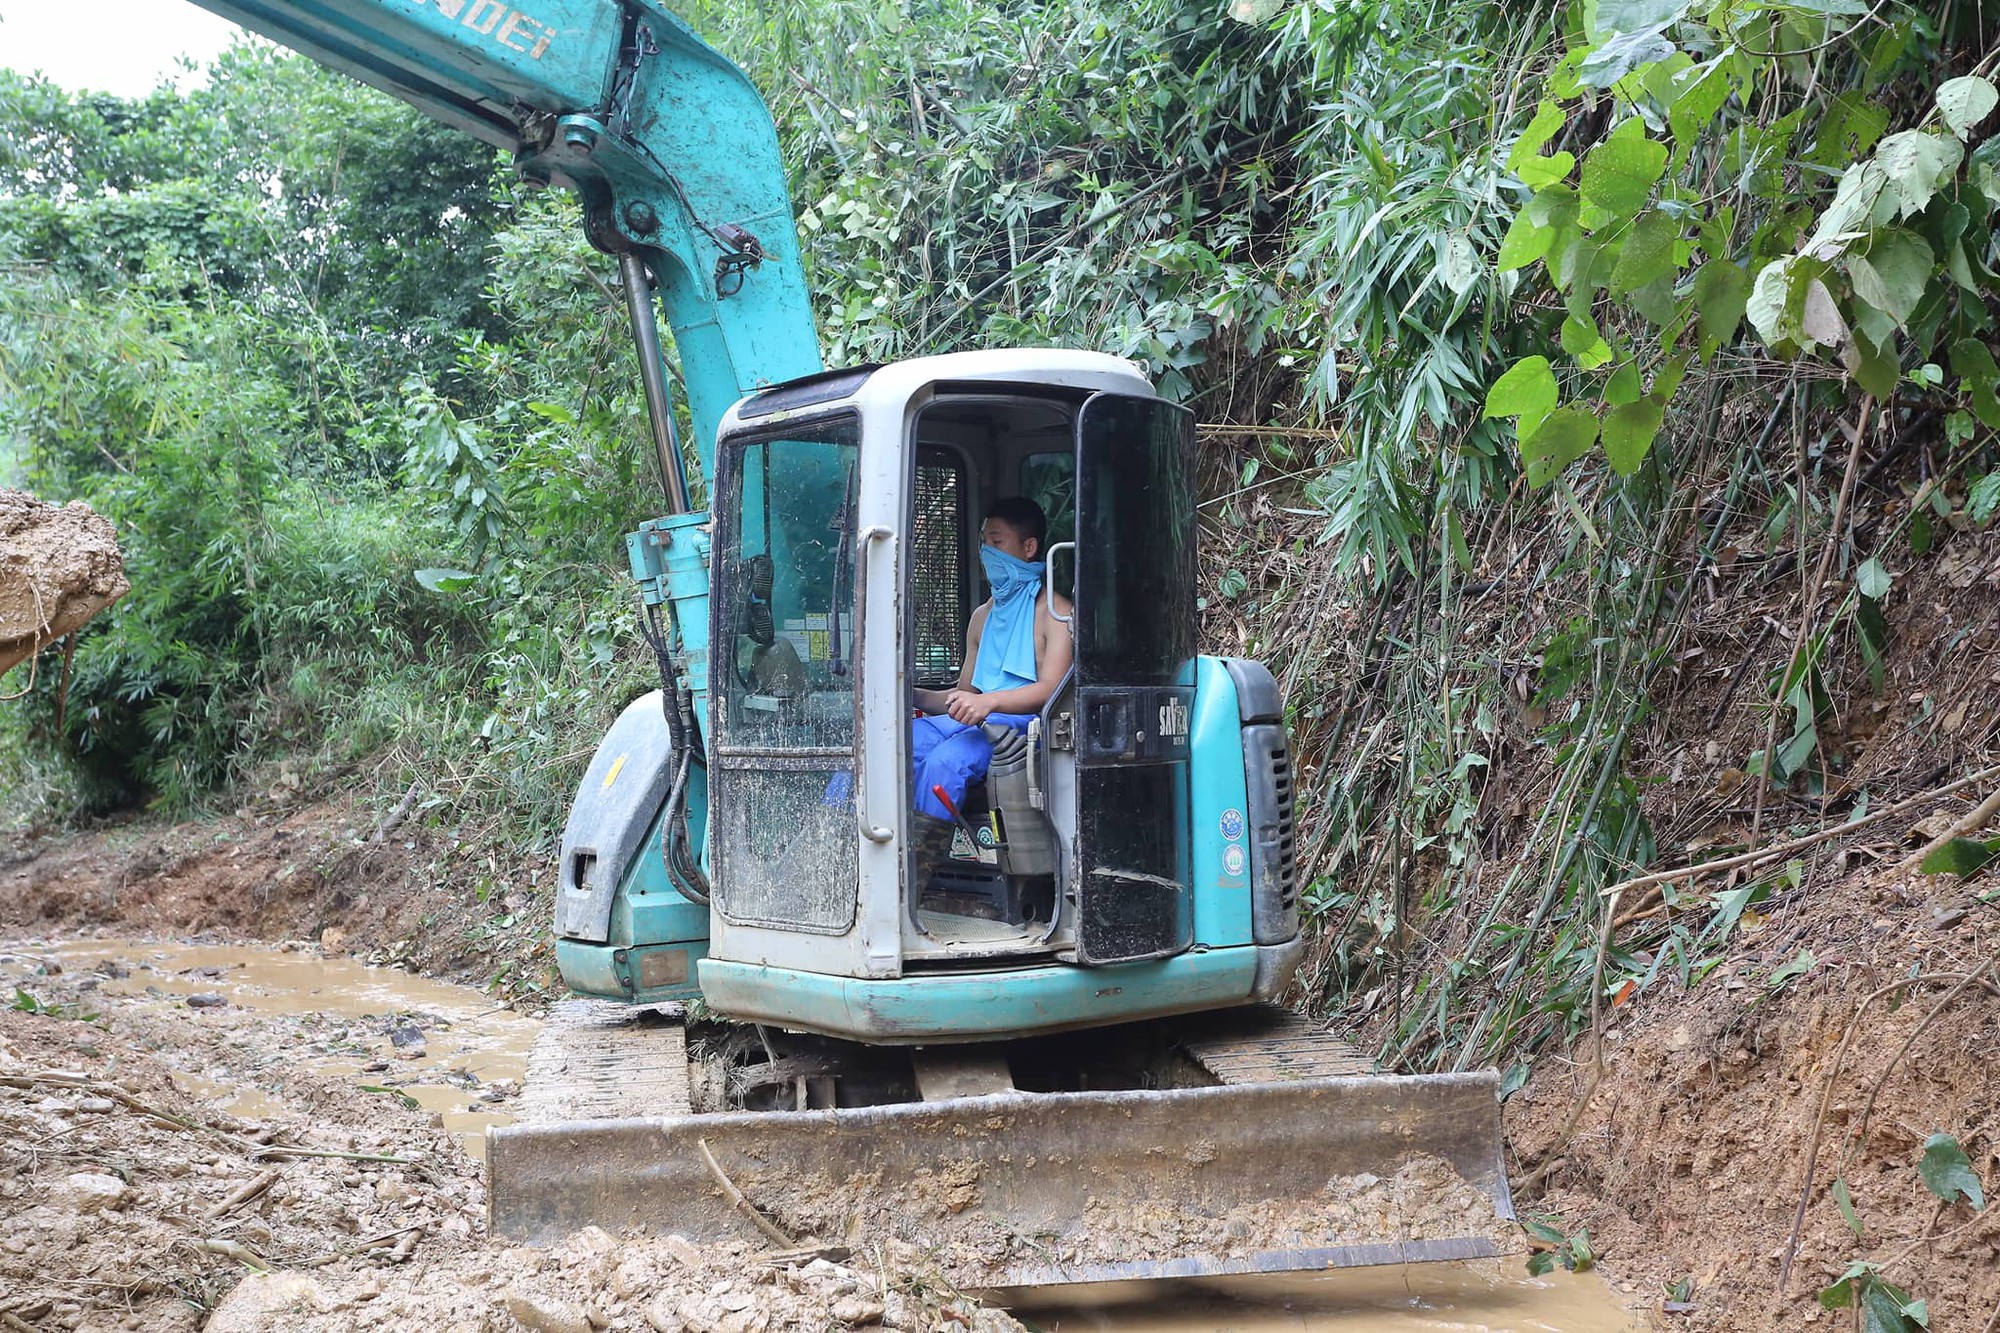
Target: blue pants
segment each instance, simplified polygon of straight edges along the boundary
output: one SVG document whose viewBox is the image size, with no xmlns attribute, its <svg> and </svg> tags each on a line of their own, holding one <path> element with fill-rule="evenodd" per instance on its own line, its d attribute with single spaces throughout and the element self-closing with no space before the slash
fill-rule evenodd
<svg viewBox="0 0 2000 1333">
<path fill-rule="evenodd" d="M 932 788 L 941 786 L 955 805 L 962 805 L 968 786 L 984 778 L 992 755 L 992 745 L 979 726 L 970 726 L 943 715 L 919 717 L 912 722 L 911 746 L 914 804 L 917 812 L 939 819 L 950 819 L 950 814 Z M 988 720 L 1025 730 L 1030 719 L 1026 716 L 993 714 Z"/>
</svg>

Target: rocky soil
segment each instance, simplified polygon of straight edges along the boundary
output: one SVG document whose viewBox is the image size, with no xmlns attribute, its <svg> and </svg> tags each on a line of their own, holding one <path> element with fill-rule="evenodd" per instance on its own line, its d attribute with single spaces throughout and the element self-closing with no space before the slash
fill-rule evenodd
<svg viewBox="0 0 2000 1333">
<path fill-rule="evenodd" d="M 914 1252 L 760 1254 L 741 1244 L 700 1248 L 674 1236 L 587 1230 L 550 1251 L 503 1244 L 486 1237 L 480 1169 L 460 1140 L 392 1088 L 319 1072 L 307 1057 L 331 1045 L 394 1061 L 402 1028 L 312 1021 L 323 1015 L 255 1013 L 210 992 L 136 994 L 106 987 L 118 964 L 68 970 L 17 952 L 5 959 L 14 1004 L 0 1014 L 0 1326 L 12 1330 L 214 1329 L 231 1333 L 421 1327 L 443 1330 L 742 1333 L 791 1328 L 1012 1329 L 1020 1325 L 941 1286 Z M 271 1114 L 248 1119 L 218 1109 L 228 1085 L 264 1088 L 280 1103 Z"/>
</svg>

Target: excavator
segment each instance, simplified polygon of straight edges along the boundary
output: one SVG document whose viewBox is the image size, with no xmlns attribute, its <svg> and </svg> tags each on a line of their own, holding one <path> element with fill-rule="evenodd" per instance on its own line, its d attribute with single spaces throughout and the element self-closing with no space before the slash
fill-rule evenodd
<svg viewBox="0 0 2000 1333">
<path fill-rule="evenodd" d="M 626 552 L 663 685 L 624 708 L 586 769 L 560 845 L 553 953 L 574 999 L 556 1007 L 533 1059 L 519 1121 L 488 1138 L 489 1210 L 495 1233 L 540 1243 L 590 1224 L 811 1247 L 894 1237 L 934 1256 L 948 1279 L 976 1289 L 1473 1258 L 1509 1249 L 1511 1211 L 1492 1071 L 1394 1077 L 1277 1003 L 1302 957 L 1290 754 L 1279 687 L 1263 664 L 1198 652 L 1194 422 L 1126 360 L 1087 351 L 1001 348 L 830 370 L 822 364 L 773 118 L 749 77 L 653 0 L 197 0 L 213 10 L 507 152 L 524 180 L 575 192 L 591 244 L 618 260 L 667 512 L 628 535 Z M 1031 497 L 1046 516 L 1041 591 L 1073 648 L 1069 672 L 1025 726 L 993 729 L 989 769 L 949 807 L 950 847 L 920 855 L 911 747 L 913 699 L 960 680 L 979 585 L 981 522 L 997 499 Z M 693 447 L 683 450 L 657 320 L 671 327 Z"/>
</svg>

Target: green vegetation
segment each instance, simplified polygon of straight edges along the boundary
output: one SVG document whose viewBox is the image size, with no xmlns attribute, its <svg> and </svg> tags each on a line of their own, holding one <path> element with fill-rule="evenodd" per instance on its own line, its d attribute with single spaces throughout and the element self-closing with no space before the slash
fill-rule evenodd
<svg viewBox="0 0 2000 1333">
<path fill-rule="evenodd" d="M 1063 7 L 819 0 L 799 7 L 694 6 L 689 17 L 762 84 L 784 135 L 830 362 L 1001 344 L 1068 343 L 1134 356 L 1204 421 L 1206 607 L 1215 642 L 1271 660 L 1286 686 L 1302 761 L 1314 1001 L 1387 1020 L 1387 1056 L 1405 1067 L 1516 1066 L 1636 987 L 1696 984 L 1789 869 L 1700 900 L 1619 935 L 1605 891 L 1666 856 L 1628 761 L 1688 659 L 1696 595 L 1734 529 L 1798 571 L 1785 663 L 1721 701 L 1755 711 L 1764 738 L 1719 760 L 1751 777 L 1764 835 L 1764 777 L 1813 799 L 1836 790 L 1847 759 L 1831 722 L 1881 680 L 1896 568 L 2000 509 L 2000 369 L 1993 360 L 2000 166 L 1994 41 L 1977 5 L 1819 0 L 1606 0 L 1552 8 L 1441 0 L 1080 0 Z M 6 740 L 30 761 L 13 801 L 56 790 L 67 803 L 199 803 L 278 754 L 315 754 L 318 774 L 497 817 L 524 846 L 546 842 L 595 733 L 651 675 L 620 575 L 618 535 L 649 510 L 640 410 L 607 263 L 585 248 L 569 201 L 519 191 L 483 150 L 302 61 L 244 47 L 222 59 L 206 91 L 118 103 L 11 80 L 0 91 L 0 439 L 37 487 L 104 507 L 132 546 L 135 593 L 80 643 L 63 734 L 46 678 Z M 1899 449 L 1923 455 L 1917 486 L 1859 497 L 1859 473 Z"/>
</svg>

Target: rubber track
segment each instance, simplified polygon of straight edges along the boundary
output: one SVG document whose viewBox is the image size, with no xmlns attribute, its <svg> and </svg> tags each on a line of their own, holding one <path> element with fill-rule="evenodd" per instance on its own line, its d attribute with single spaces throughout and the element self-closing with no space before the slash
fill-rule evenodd
<svg viewBox="0 0 2000 1333">
<path fill-rule="evenodd" d="M 553 1006 L 528 1056 L 526 1082 L 515 1116 L 516 1124 L 546 1124 L 566 1121 L 691 1114 L 690 1085 L 684 1031 L 675 1011 L 642 1011 L 614 1002 L 569 999 Z M 641 1013 L 648 1013 L 651 1021 L 641 1022 Z"/>
<path fill-rule="evenodd" d="M 1207 1016 L 1184 1027 L 1180 1038 L 1184 1051 L 1223 1085 L 1291 1082 L 1335 1076 L 1373 1075 L 1377 1072 L 1374 1062 L 1351 1044 L 1327 1031 L 1305 1016 L 1268 1006 L 1253 1006 Z"/>
</svg>

